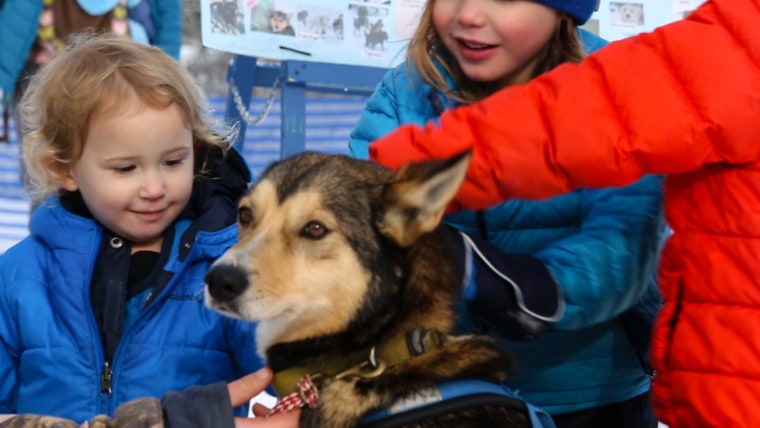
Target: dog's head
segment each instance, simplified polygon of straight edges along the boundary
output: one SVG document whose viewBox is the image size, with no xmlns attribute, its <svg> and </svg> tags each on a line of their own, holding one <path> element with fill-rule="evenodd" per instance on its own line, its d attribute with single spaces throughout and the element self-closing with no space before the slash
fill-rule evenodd
<svg viewBox="0 0 760 428">
<path fill-rule="evenodd" d="M 620 18 L 622 22 L 636 24 L 643 24 L 643 5 L 639 4 L 627 3 L 623 3 L 619 7 Z"/>
<path fill-rule="evenodd" d="M 286 13 L 282 11 L 276 10 L 271 13 L 269 19 L 270 27 L 271 31 L 276 32 L 281 32 L 285 30 L 289 25 L 289 20 L 290 16 Z"/>
<path fill-rule="evenodd" d="M 303 153 L 273 164 L 241 200 L 238 209 L 239 242 L 220 257 L 207 274 L 206 301 L 209 307 L 231 316 L 258 322 L 260 346 L 340 333 L 361 317 L 373 320 L 386 307 L 398 304 L 398 291 L 404 271 L 403 258 L 420 239 L 438 226 L 447 206 L 464 179 L 470 158 L 469 152 L 447 160 L 408 164 L 395 172 L 373 163 L 338 155 Z"/>
</svg>

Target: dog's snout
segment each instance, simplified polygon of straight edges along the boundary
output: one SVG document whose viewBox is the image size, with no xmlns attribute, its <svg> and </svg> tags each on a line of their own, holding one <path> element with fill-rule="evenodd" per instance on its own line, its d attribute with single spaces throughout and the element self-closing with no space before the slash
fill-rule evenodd
<svg viewBox="0 0 760 428">
<path fill-rule="evenodd" d="M 229 302 L 242 294 L 248 285 L 248 281 L 246 275 L 239 267 L 221 264 L 212 267 L 206 275 L 205 279 L 208 289 L 209 294 L 215 299 L 222 302 Z"/>
</svg>

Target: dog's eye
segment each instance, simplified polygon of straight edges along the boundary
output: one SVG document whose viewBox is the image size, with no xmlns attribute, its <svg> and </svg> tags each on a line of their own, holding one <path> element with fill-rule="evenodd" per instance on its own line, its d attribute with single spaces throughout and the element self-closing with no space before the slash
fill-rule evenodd
<svg viewBox="0 0 760 428">
<path fill-rule="evenodd" d="M 315 221 L 311 221 L 301 230 L 301 235 L 309 239 L 318 240 L 324 238 L 330 231 L 321 223 Z"/>
<path fill-rule="evenodd" d="M 252 222 L 253 218 L 253 213 L 251 209 L 247 207 L 241 207 L 238 211 L 238 221 L 241 226 L 248 226 Z"/>
</svg>

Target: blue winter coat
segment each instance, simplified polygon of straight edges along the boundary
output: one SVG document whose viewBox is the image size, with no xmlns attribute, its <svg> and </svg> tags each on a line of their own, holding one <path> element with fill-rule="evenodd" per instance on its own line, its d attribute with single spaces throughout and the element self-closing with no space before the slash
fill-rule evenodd
<svg viewBox="0 0 760 428">
<path fill-rule="evenodd" d="M 153 289 L 128 301 L 122 336 L 111 362 L 113 373 L 109 394 L 102 384 L 104 369 L 104 349 L 91 304 L 91 287 L 104 286 L 123 279 L 108 277 L 122 266 L 101 247 L 108 247 L 108 232 L 89 216 L 75 214 L 59 198 L 51 197 L 34 212 L 30 223 L 31 235 L 0 256 L 0 413 L 33 413 L 61 416 L 77 421 L 88 420 L 100 413 L 112 414 L 119 405 L 137 397 L 160 397 L 169 390 L 180 390 L 190 386 L 234 380 L 263 366 L 255 350 L 254 324 L 228 318 L 206 308 L 204 304 L 204 276 L 212 262 L 236 241 L 236 201 L 245 190 L 250 177 L 243 160 L 233 151 L 224 163 L 214 165 L 214 179 L 199 179 L 194 186 L 190 204 L 182 218 L 175 223 L 171 251 L 161 273 L 152 279 Z M 92 284 L 96 262 L 106 268 L 96 284 Z"/>
<path fill-rule="evenodd" d="M 469 211 L 449 216 L 446 222 L 474 236 L 484 236 L 504 253 L 531 255 L 544 263 L 563 290 L 566 305 L 563 317 L 541 336 L 533 340 L 518 343 L 505 341 L 517 356 L 517 370 L 510 383 L 526 400 L 554 414 L 572 412 L 622 401 L 646 392 L 651 384 L 645 354 L 651 320 L 661 304 L 655 281 L 655 273 L 663 230 L 661 177 L 650 176 L 628 187 L 599 190 L 582 190 L 543 201 L 510 201 L 480 213 Z M 351 155 L 366 159 L 370 142 L 406 123 L 424 124 L 454 104 L 423 82 L 415 71 L 402 65 L 388 72 L 369 100 L 351 137 L 350 144 Z M 582 36 L 587 52 L 604 45 L 603 40 L 583 31 Z M 488 327 L 477 322 L 478 316 L 465 310 L 459 316 L 474 322 L 470 327 L 480 331 Z M 524 271 L 523 277 L 540 278 Z M 490 296 L 478 296 L 482 300 L 488 300 Z"/>
<path fill-rule="evenodd" d="M 0 0 L 0 89 L 4 90 L 6 94 L 13 93 L 16 82 L 25 64 L 26 59 L 35 39 L 38 28 L 40 14 L 43 8 L 43 0 Z M 155 35 L 150 44 L 159 47 L 174 58 L 179 59 L 182 40 L 182 5 L 181 0 L 148 0 L 155 29 Z"/>
</svg>

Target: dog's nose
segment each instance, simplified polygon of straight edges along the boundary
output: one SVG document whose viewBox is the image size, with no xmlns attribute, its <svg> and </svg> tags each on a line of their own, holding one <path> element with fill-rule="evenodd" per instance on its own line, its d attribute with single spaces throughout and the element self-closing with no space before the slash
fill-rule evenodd
<svg viewBox="0 0 760 428">
<path fill-rule="evenodd" d="M 222 302 L 229 302 L 242 294 L 248 285 L 248 281 L 244 272 L 239 268 L 235 266 L 221 264 L 212 267 L 207 273 L 205 277 L 205 282 L 208 288 L 209 294 L 215 299 Z"/>
</svg>

